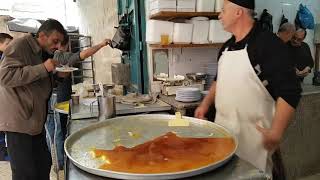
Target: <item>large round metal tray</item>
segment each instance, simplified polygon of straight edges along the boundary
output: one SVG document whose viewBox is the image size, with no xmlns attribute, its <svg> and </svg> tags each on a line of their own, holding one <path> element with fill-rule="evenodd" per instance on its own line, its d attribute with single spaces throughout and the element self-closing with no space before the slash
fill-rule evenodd
<svg viewBox="0 0 320 180">
<path fill-rule="evenodd" d="M 75 132 L 66 139 L 64 146 L 65 151 L 70 160 L 79 168 L 90 173 L 106 177 L 121 179 L 149 179 L 173 179 L 193 176 L 207 172 L 217 168 L 221 166 L 231 159 L 237 149 L 238 143 L 236 138 L 227 130 L 221 126 L 211 122 L 194 118 L 182 117 L 190 122 L 190 127 L 168 127 L 168 121 L 174 119 L 176 116 L 168 115 L 140 115 L 119 117 L 99 122 Z M 127 173 L 104 170 L 97 168 L 103 163 L 93 159 L 89 152 L 93 148 L 112 149 L 119 143 L 127 147 L 132 147 L 150 140 L 165 134 L 168 132 L 174 132 L 178 135 L 184 137 L 233 137 L 236 145 L 233 152 L 223 160 L 197 169 L 172 173 L 150 174 L 139 174 Z M 132 134 L 136 134 L 138 136 L 132 136 Z"/>
</svg>

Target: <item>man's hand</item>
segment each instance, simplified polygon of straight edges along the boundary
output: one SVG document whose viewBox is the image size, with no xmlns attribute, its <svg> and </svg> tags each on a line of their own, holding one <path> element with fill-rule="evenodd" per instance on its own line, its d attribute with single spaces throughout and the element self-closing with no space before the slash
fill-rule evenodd
<svg viewBox="0 0 320 180">
<path fill-rule="evenodd" d="M 106 39 L 102 41 L 104 42 L 100 43 L 104 46 L 110 45 L 111 44 L 111 40 L 110 39 Z"/>
<path fill-rule="evenodd" d="M 310 72 L 311 68 L 309 67 L 304 68 L 302 71 L 299 71 L 297 68 L 296 71 L 297 76 L 302 77 L 306 77 Z"/>
<path fill-rule="evenodd" d="M 302 76 L 305 77 L 311 72 L 311 68 L 307 66 L 307 67 L 302 70 L 301 73 Z"/>
<path fill-rule="evenodd" d="M 279 146 L 281 141 L 282 135 L 276 132 L 271 129 L 269 129 L 263 128 L 258 125 L 256 127 L 262 134 L 263 140 L 263 144 L 265 148 L 266 149 L 270 152 L 274 152 L 278 147 Z"/>
<path fill-rule="evenodd" d="M 46 60 L 44 63 L 43 63 L 47 71 L 47 72 L 51 72 L 55 69 L 58 64 L 59 66 L 59 62 L 55 60 L 51 59 Z"/>
<path fill-rule="evenodd" d="M 64 78 L 69 77 L 71 73 L 69 72 L 57 72 L 57 76 L 61 78 Z"/>
<path fill-rule="evenodd" d="M 201 119 L 205 119 L 205 115 L 208 111 L 209 106 L 201 105 L 195 110 L 195 115 L 193 115 L 197 118 Z"/>
</svg>

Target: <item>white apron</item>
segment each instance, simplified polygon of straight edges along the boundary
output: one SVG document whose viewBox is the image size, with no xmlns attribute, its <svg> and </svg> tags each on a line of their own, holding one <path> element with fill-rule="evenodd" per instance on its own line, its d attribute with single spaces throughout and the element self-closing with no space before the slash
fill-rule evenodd
<svg viewBox="0 0 320 180">
<path fill-rule="evenodd" d="M 247 161 L 259 169 L 263 171 L 272 177 L 272 165 L 271 156 L 264 147 L 262 141 L 262 135 L 256 128 L 256 123 L 265 128 L 270 128 L 275 111 L 275 101 L 264 86 L 254 70 L 250 62 L 246 47 L 245 49 L 234 51 L 228 51 L 228 48 L 225 50 L 220 58 L 218 66 L 218 77 L 216 87 L 215 105 L 217 110 L 216 115 L 215 122 L 229 129 L 239 139 L 239 145 L 236 154 L 242 159 Z"/>
</svg>

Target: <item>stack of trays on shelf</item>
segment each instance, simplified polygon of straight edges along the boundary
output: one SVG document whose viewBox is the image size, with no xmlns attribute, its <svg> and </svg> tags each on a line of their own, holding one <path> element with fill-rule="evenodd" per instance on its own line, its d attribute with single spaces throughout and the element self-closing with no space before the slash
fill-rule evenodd
<svg viewBox="0 0 320 180">
<path fill-rule="evenodd" d="M 177 0 L 177 12 L 195 12 L 196 10 L 196 0 Z"/>
<path fill-rule="evenodd" d="M 161 11 L 174 12 L 176 12 L 176 2 L 177 4 L 176 0 L 149 0 L 149 9 L 150 15 L 155 14 Z"/>
</svg>

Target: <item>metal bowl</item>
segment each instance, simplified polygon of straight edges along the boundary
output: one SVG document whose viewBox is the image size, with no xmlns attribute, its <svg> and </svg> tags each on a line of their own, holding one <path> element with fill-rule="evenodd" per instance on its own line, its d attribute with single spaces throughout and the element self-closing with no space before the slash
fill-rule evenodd
<svg viewBox="0 0 320 180">
<path fill-rule="evenodd" d="M 113 89 L 115 85 L 113 84 L 103 84 L 103 89 L 106 91 L 110 89 Z M 100 90 L 99 84 L 93 84 L 93 88 L 95 92 L 101 91 Z"/>
<path fill-rule="evenodd" d="M 201 80 L 205 80 L 207 78 L 207 74 L 203 73 L 187 73 L 186 75 L 188 79 L 195 80 L 196 81 Z"/>
<path fill-rule="evenodd" d="M 121 179 L 137 179 L 141 180 L 146 179 L 174 179 L 188 177 L 204 173 L 217 168 L 228 162 L 232 157 L 237 149 L 238 143 L 237 139 L 226 129 L 221 126 L 211 122 L 194 118 L 182 117 L 190 122 L 190 127 L 168 127 L 168 121 L 176 118 L 175 116 L 169 115 L 140 115 L 119 117 L 99 122 L 76 132 L 69 136 L 66 140 L 64 146 L 65 151 L 70 160 L 78 167 L 83 170 L 90 173 L 106 177 Z M 92 158 L 89 152 L 92 148 L 111 149 L 115 147 L 115 139 L 123 145 L 127 147 L 133 147 L 165 134 L 168 132 L 174 132 L 178 135 L 184 137 L 232 137 L 235 141 L 235 147 L 232 153 L 231 153 L 222 160 L 197 169 L 172 173 L 150 174 L 139 174 L 119 172 L 99 169 L 101 162 Z M 139 138 L 133 138 L 128 135 L 129 132 L 133 132 L 140 135 Z"/>
</svg>

